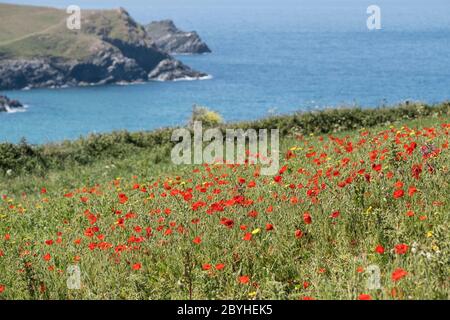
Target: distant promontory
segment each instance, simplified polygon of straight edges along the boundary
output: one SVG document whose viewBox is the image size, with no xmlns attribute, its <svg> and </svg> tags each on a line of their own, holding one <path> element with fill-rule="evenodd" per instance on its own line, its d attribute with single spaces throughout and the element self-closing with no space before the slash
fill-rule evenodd
<svg viewBox="0 0 450 320">
<path fill-rule="evenodd" d="M 172 20 L 162 20 L 153 22 L 146 26 L 146 31 L 156 46 L 160 49 L 170 54 L 198 54 L 209 53 L 211 52 L 210 48 L 206 45 L 195 31 L 185 32 L 177 28 Z"/>
</svg>

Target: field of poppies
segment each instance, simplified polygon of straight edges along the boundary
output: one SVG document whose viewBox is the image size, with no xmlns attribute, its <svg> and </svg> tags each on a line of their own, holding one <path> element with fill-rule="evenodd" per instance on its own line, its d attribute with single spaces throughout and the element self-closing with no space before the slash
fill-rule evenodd
<svg viewBox="0 0 450 320">
<path fill-rule="evenodd" d="M 281 166 L 276 177 L 261 176 L 257 165 L 226 165 L 174 166 L 167 161 L 155 164 L 148 161 L 150 153 L 131 154 L 125 159 L 105 159 L 93 165 L 51 171 L 43 177 L 26 175 L 0 183 L 0 299 L 365 299 L 449 299 L 449 279 L 450 157 L 449 148 L 450 117 L 435 117 L 333 134 L 291 134 L 282 139 Z M 67 284 L 77 283 L 75 268 L 81 272 L 77 288 Z"/>
</svg>

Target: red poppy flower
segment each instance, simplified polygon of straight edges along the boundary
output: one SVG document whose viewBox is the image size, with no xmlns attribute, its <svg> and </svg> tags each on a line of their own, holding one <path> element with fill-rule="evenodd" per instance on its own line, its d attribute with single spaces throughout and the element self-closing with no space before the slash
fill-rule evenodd
<svg viewBox="0 0 450 320">
<path fill-rule="evenodd" d="M 288 167 L 287 166 L 283 166 L 279 171 L 280 176 L 281 175 L 285 173 Z"/>
<path fill-rule="evenodd" d="M 119 199 L 119 203 L 123 204 L 127 203 L 128 199 L 128 197 L 124 194 L 122 193 L 118 195 Z"/>
<path fill-rule="evenodd" d="M 406 254 L 409 248 L 409 246 L 405 244 L 399 244 L 395 246 L 395 252 L 400 255 L 402 255 Z"/>
<path fill-rule="evenodd" d="M 413 153 L 417 146 L 417 143 L 412 141 L 410 145 L 404 145 L 404 148 L 407 153 L 407 154 L 411 155 Z"/>
<path fill-rule="evenodd" d="M 238 279 L 239 283 L 244 284 L 248 284 L 250 280 L 249 276 L 247 276 L 243 275 L 245 276 L 240 276 Z"/>
<path fill-rule="evenodd" d="M 234 225 L 234 221 L 230 219 L 224 219 L 222 223 L 224 223 L 222 224 L 228 228 L 232 228 Z"/>
<path fill-rule="evenodd" d="M 142 265 L 139 263 L 135 263 L 132 267 L 132 269 L 136 271 L 141 269 Z"/>
<path fill-rule="evenodd" d="M 246 233 L 243 239 L 244 240 L 246 241 L 250 241 L 252 238 L 252 234 L 250 233 Z"/>
<path fill-rule="evenodd" d="M 295 236 L 298 240 L 299 239 L 303 237 L 303 232 L 300 230 L 296 230 L 295 232 Z"/>
<path fill-rule="evenodd" d="M 403 188 L 404 184 L 402 181 L 398 181 L 394 184 L 397 189 L 399 189 Z"/>
<path fill-rule="evenodd" d="M 418 164 L 414 164 L 416 165 L 413 165 L 411 170 L 412 172 L 412 176 L 416 179 L 418 180 L 420 177 L 420 175 L 422 172 L 423 171 L 421 163 L 420 165 Z"/>
<path fill-rule="evenodd" d="M 217 264 L 216 264 L 215 268 L 217 268 L 215 269 L 219 271 L 225 268 L 225 264 L 221 263 Z"/>
<path fill-rule="evenodd" d="M 395 190 L 393 194 L 393 197 L 396 199 L 400 198 L 404 196 L 404 190 L 400 189 L 399 190 Z"/>
<path fill-rule="evenodd" d="M 312 223 L 312 218 L 309 212 L 305 212 L 303 216 L 303 219 L 305 223 L 306 224 L 308 225 Z"/>
<path fill-rule="evenodd" d="M 49 261 L 51 259 L 51 255 L 48 253 L 44 255 L 43 258 L 45 261 Z"/>
<path fill-rule="evenodd" d="M 418 190 L 416 187 L 412 186 L 410 186 L 408 192 L 409 196 L 413 196 Z"/>
<path fill-rule="evenodd" d="M 396 282 L 400 280 L 404 277 L 408 275 L 408 272 L 407 272 L 401 268 L 397 268 L 397 269 L 393 271 L 391 278 L 392 278 L 392 281 Z"/>
<path fill-rule="evenodd" d="M 286 160 L 291 160 L 289 159 L 295 158 L 295 154 L 290 150 L 286 153 Z"/>
<path fill-rule="evenodd" d="M 266 231 L 270 231 L 274 229 L 273 225 L 269 223 L 267 224 L 266 225 Z"/>
<path fill-rule="evenodd" d="M 409 217 L 413 217 L 414 216 L 414 212 L 410 210 L 406 212 L 406 216 Z"/>
<path fill-rule="evenodd" d="M 323 274 L 327 271 L 326 268 L 319 268 L 318 272 L 319 274 Z"/>
<path fill-rule="evenodd" d="M 203 240 L 199 237 L 195 237 L 197 238 L 194 238 L 193 242 L 196 244 L 200 244 L 202 241 Z"/>
<path fill-rule="evenodd" d="M 381 171 L 382 167 L 382 165 L 380 164 L 373 164 L 372 167 L 372 169 L 378 172 Z"/>
<path fill-rule="evenodd" d="M 192 206 L 192 210 L 195 211 L 202 207 L 206 206 L 206 203 L 202 201 L 199 201 L 195 203 Z"/>
<path fill-rule="evenodd" d="M 89 198 L 87 197 L 80 197 L 80 201 L 83 203 L 87 203 L 89 200 Z"/>
<path fill-rule="evenodd" d="M 359 294 L 358 300 L 372 300 L 372 297 L 368 294 L 361 294 L 360 296 Z"/>
<path fill-rule="evenodd" d="M 254 218 L 256 218 L 258 216 L 258 212 L 255 210 L 253 210 L 249 212 L 248 216 Z"/>
<path fill-rule="evenodd" d="M 338 211 L 336 211 L 332 213 L 330 217 L 333 218 L 338 218 L 340 216 L 340 212 Z"/>
<path fill-rule="evenodd" d="M 377 248 L 376 246 L 375 251 L 379 254 L 384 254 L 385 250 L 383 246 L 379 245 L 377 245 Z"/>
<path fill-rule="evenodd" d="M 4 292 L 6 289 L 7 288 L 3 285 L 0 285 L 0 294 Z"/>
<path fill-rule="evenodd" d="M 206 271 L 210 270 L 211 269 L 211 265 L 209 264 L 203 264 L 202 267 L 203 270 Z"/>
<path fill-rule="evenodd" d="M 397 296 L 397 289 L 394 287 L 392 288 L 390 293 L 391 293 L 392 298 L 396 298 Z"/>
</svg>

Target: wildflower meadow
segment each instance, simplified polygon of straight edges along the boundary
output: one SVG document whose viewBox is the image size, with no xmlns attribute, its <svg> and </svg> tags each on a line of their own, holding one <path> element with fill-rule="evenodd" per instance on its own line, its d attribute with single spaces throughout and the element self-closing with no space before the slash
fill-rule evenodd
<svg viewBox="0 0 450 320">
<path fill-rule="evenodd" d="M 280 139 L 280 169 L 275 176 L 261 176 L 259 164 L 172 165 L 169 161 L 149 161 L 153 152 L 135 152 L 116 159 L 113 155 L 88 166 L 78 165 L 62 169 L 53 169 L 45 174 L 26 174 L 2 179 L 0 186 L 0 299 L 335 299 L 449 299 L 449 259 L 450 165 L 449 141 L 450 119 L 446 116 L 436 116 L 338 132 L 308 134 L 294 131 Z"/>
</svg>

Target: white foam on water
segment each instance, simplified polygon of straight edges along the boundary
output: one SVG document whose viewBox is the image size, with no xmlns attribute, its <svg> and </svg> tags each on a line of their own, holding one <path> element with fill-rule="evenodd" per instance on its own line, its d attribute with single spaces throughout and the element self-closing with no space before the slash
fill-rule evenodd
<svg viewBox="0 0 450 320">
<path fill-rule="evenodd" d="M 210 55 L 211 53 L 212 52 L 195 53 L 181 53 L 173 52 L 169 52 L 170 55 L 175 56 L 195 56 Z"/>
<path fill-rule="evenodd" d="M 29 106 L 24 105 L 23 107 L 19 108 L 11 108 L 7 105 L 5 105 L 6 113 L 10 114 L 22 112 L 25 112 L 28 107 Z"/>
<path fill-rule="evenodd" d="M 141 84 L 145 84 L 145 81 L 130 81 L 132 82 L 124 81 L 118 81 L 120 82 L 116 82 L 115 84 L 121 86 L 128 86 Z"/>
<path fill-rule="evenodd" d="M 175 82 L 182 81 L 190 81 L 205 80 L 209 80 L 213 79 L 213 76 L 211 75 L 206 75 L 208 76 L 198 77 L 186 77 L 172 80 Z"/>
</svg>

